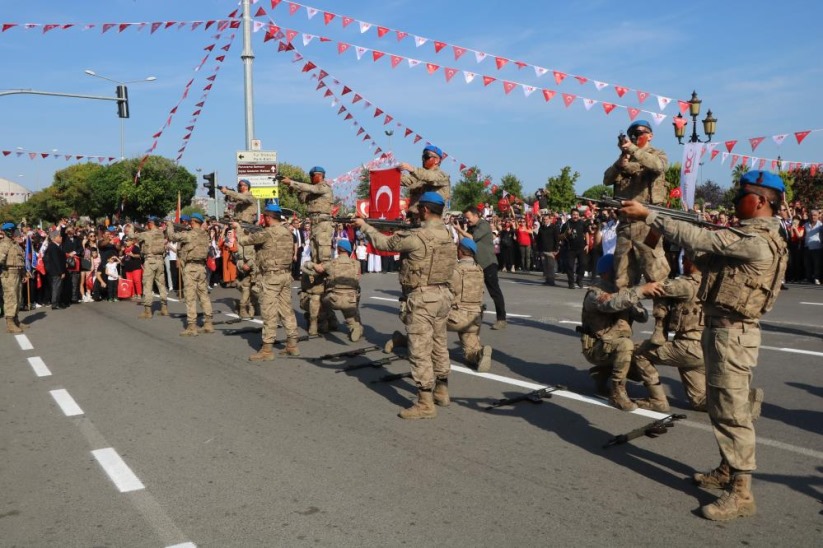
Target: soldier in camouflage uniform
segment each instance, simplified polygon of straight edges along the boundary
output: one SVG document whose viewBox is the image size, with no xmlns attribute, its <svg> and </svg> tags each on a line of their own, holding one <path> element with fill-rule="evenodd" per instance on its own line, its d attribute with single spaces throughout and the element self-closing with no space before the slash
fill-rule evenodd
<svg viewBox="0 0 823 548">
<path fill-rule="evenodd" d="M 313 166 L 309 172 L 310 184 L 297 182 L 285 176 L 281 183 L 298 191 L 298 197 L 307 207 L 307 215 L 311 222 L 310 240 L 311 254 L 311 261 L 315 263 L 325 262 L 331 259 L 333 227 L 331 220 L 331 213 L 334 199 L 332 187 L 325 181 L 325 169 L 319 166 Z"/>
<path fill-rule="evenodd" d="M 2 286 L 3 300 L 3 309 L 8 333 L 18 334 L 23 332 L 24 326 L 20 323 L 18 315 L 20 290 L 22 277 L 25 266 L 25 257 L 21 245 L 14 239 L 15 223 L 7 222 L 2 225 L 0 235 L 0 282 Z"/>
<path fill-rule="evenodd" d="M 241 179 L 238 183 L 238 190 L 234 191 L 226 187 L 221 186 L 219 189 L 234 206 L 233 219 L 239 222 L 251 224 L 256 224 L 258 215 L 257 208 L 257 200 L 250 192 L 250 182 L 246 179 Z"/>
<path fill-rule="evenodd" d="M 299 306 L 304 312 L 304 317 L 308 325 L 307 332 L 309 336 L 317 336 L 321 332 L 325 333 L 329 332 L 328 311 L 322 302 L 322 297 L 325 291 L 325 276 L 315 268 L 315 263 L 308 261 L 301 266 L 301 286 L 299 294 Z"/>
<path fill-rule="evenodd" d="M 352 259 L 351 255 L 352 251 L 351 243 L 346 239 L 340 239 L 337 243 L 338 256 L 334 260 L 321 264 L 305 263 L 304 266 L 316 274 L 324 275 L 324 293 L 322 297 L 322 306 L 326 314 L 333 317 L 336 309 L 341 311 L 350 330 L 350 340 L 355 343 L 362 337 L 363 329 L 360 319 L 359 311 L 360 281 L 361 274 L 359 261 Z"/>
<path fill-rule="evenodd" d="M 276 339 L 276 333 L 278 318 L 282 321 L 287 336 L 286 347 L 280 354 L 295 356 L 300 355 L 297 343 L 298 337 L 297 324 L 292 303 L 291 288 L 291 264 L 294 254 L 294 243 L 292 231 L 281 223 L 281 209 L 278 205 L 268 204 L 264 211 L 265 229 L 238 237 L 238 246 L 254 245 L 255 249 L 255 259 L 259 274 L 262 292 L 260 300 L 261 314 L 263 319 L 262 344 L 260 351 L 249 356 L 249 361 L 274 361 L 273 345 Z M 235 229 L 239 230 L 239 225 L 235 222 Z"/>
<path fill-rule="evenodd" d="M 614 283 L 614 255 L 608 254 L 599 259 L 596 269 L 599 279 L 593 286 L 589 287 L 584 298 L 580 331 L 583 355 L 594 367 L 589 371 L 596 380 L 606 373 L 610 375 L 609 396 L 609 403 L 616 408 L 627 411 L 634 411 L 638 406 L 628 396 L 625 388 L 627 375 L 631 366 L 634 347 L 631 324 L 636 317 L 634 314 L 640 299 L 660 295 L 662 291 L 659 282 L 650 282 L 638 287 L 618 289 Z M 652 393 L 653 386 L 662 389 L 656 369 L 638 364 L 641 378 Z M 664 393 L 661 398 L 666 402 Z"/>
<path fill-rule="evenodd" d="M 147 219 L 146 226 L 147 230 L 138 234 L 131 225 L 127 229 L 127 234 L 138 241 L 143 255 L 143 274 L 142 283 L 144 312 L 137 317 L 141 319 L 152 319 L 153 284 L 157 283 L 161 304 L 161 316 L 169 316 L 167 304 L 167 289 L 165 281 L 164 256 L 165 250 L 165 236 L 162 230 L 157 227 L 157 217 L 151 216 Z"/>
<path fill-rule="evenodd" d="M 400 170 L 407 171 L 401 177 L 401 186 L 407 189 L 409 194 L 409 204 L 408 211 L 413 214 L 417 213 L 417 203 L 423 193 L 433 191 L 439 194 L 446 204 L 450 199 L 450 179 L 447 173 L 441 170 L 440 166 L 443 156 L 442 150 L 433 145 L 428 145 L 423 149 L 422 161 L 423 167 L 417 168 L 407 163 L 402 163 L 398 166 Z"/>
<path fill-rule="evenodd" d="M 247 245 L 243 246 L 238 244 L 238 251 L 234 254 L 234 258 L 237 269 L 237 286 L 240 292 L 240 297 L 238 307 L 238 314 L 241 319 L 251 319 L 255 314 L 255 304 L 259 298 L 259 285 L 257 282 L 257 271 L 255 263 L 255 251 L 253 245 Z"/>
<path fill-rule="evenodd" d="M 621 153 L 617 161 L 605 171 L 603 184 L 614 187 L 614 195 L 655 205 L 664 205 L 667 197 L 667 187 L 665 178 L 668 162 L 665 152 L 652 147 L 653 132 L 650 123 L 644 120 L 635 120 L 627 130 L 628 138 L 624 137 L 617 142 Z M 624 288 L 638 283 L 641 273 L 647 282 L 665 280 L 671 270 L 664 252 L 662 239 L 649 235 L 650 229 L 644 224 L 622 218 L 618 226 L 615 254 L 615 282 L 618 288 Z M 652 313 L 655 319 L 655 328 L 650 341 L 654 344 L 661 345 L 667 340 L 663 328 L 667 309 L 662 302 L 655 301 Z"/>
<path fill-rule="evenodd" d="M 641 220 L 674 243 L 688 250 L 710 254 L 697 296 L 704 304 L 705 328 L 702 340 L 707 379 L 707 408 L 721 456 L 721 464 L 711 472 L 695 474 L 694 481 L 702 487 L 727 489 L 714 503 L 702 507 L 702 516 L 712 520 L 729 520 L 756 514 L 756 507 L 751 488 L 751 475 L 755 468 L 755 433 L 751 417 L 750 384 L 761 341 L 759 318 L 771 309 L 779 293 L 787 262 L 786 244 L 780 233 L 780 220 L 775 217 L 785 189 L 782 179 L 774 173 L 751 170 L 740 179 L 738 192 L 734 200 L 736 216 L 742 221 L 739 229 L 727 228 L 711 231 L 652 212 L 636 201 L 626 201 L 621 211 L 630 218 Z"/>
<path fill-rule="evenodd" d="M 212 307 L 208 293 L 206 269 L 205 264 L 210 243 L 209 235 L 204 228 L 204 219 L 200 213 L 192 213 L 191 218 L 191 230 L 180 232 L 175 232 L 173 223 L 166 223 L 166 236 L 171 241 L 180 243 L 178 254 L 179 259 L 183 264 L 183 277 L 187 316 L 187 325 L 185 330 L 180 333 L 181 336 L 198 336 L 197 321 L 197 303 L 199 302 L 204 315 L 204 324 L 200 332 L 207 333 L 214 333 Z"/>
<path fill-rule="evenodd" d="M 479 336 L 483 311 L 484 282 L 483 269 L 473 260 L 478 248 L 476 244 L 471 238 L 462 238 L 459 242 L 457 253 L 457 266 L 452 274 L 449 286 L 454 296 L 452 305 L 448 317 L 447 330 L 457 333 L 467 363 L 476 367 L 479 372 L 490 371 L 493 348 L 488 345 L 482 346 Z M 389 353 L 396 347 L 407 347 L 407 337 L 396 330 L 384 347 L 384 352 Z"/>
<path fill-rule="evenodd" d="M 445 200 L 435 192 L 426 192 L 419 198 L 417 216 L 421 222 L 420 227 L 408 230 L 399 230 L 390 236 L 384 235 L 360 217 L 354 222 L 378 250 L 400 252 L 402 261 L 399 272 L 399 278 L 406 306 L 401 309 L 401 318 L 406 327 L 409 345 L 409 355 L 412 377 L 418 388 L 418 402 L 411 407 L 400 412 L 400 417 L 406 419 L 434 418 L 437 414 L 434 404 L 445 405 L 449 402 L 447 382 L 450 369 L 450 361 L 446 341 L 448 316 L 453 296 L 447 285 L 456 265 L 455 252 L 451 232 L 442 221 Z"/>
</svg>

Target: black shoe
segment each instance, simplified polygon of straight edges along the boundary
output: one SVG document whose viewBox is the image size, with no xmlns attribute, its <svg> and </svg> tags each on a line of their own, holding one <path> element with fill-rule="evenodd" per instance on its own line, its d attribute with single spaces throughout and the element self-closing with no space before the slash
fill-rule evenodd
<svg viewBox="0 0 823 548">
<path fill-rule="evenodd" d="M 556 283 L 553 281 L 545 281 L 544 280 L 543 285 L 552 286 L 556 286 Z"/>
</svg>

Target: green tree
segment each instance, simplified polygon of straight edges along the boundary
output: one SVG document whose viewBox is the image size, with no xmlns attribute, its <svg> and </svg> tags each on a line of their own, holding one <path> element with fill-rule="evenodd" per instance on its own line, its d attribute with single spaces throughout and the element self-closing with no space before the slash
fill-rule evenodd
<svg viewBox="0 0 823 548">
<path fill-rule="evenodd" d="M 487 181 L 489 186 L 491 179 L 483 175 L 481 170 L 477 166 L 473 166 L 463 171 L 461 179 L 452 188 L 452 196 L 450 208 L 453 210 L 462 210 L 471 206 L 475 206 L 479 203 L 489 201 L 489 193 L 487 189 Z"/>
<path fill-rule="evenodd" d="M 504 191 L 515 196 L 516 197 L 521 198 L 523 197 L 522 182 L 513 174 L 507 172 L 500 180 L 499 188 L 500 192 Z"/>
<path fill-rule="evenodd" d="M 726 192 L 726 189 L 722 189 L 718 184 L 711 180 L 707 180 L 695 187 L 695 202 L 703 206 L 708 203 L 710 207 L 720 207 L 724 202 Z"/>
<path fill-rule="evenodd" d="M 591 187 L 586 190 L 581 195 L 588 198 L 596 199 L 600 199 L 604 195 L 609 197 L 613 196 L 613 186 L 600 184 Z"/>
<path fill-rule="evenodd" d="M 558 176 L 552 176 L 548 178 L 545 188 L 548 200 L 548 207 L 555 212 L 567 210 L 576 204 L 575 194 L 575 184 L 580 176 L 579 172 L 571 173 L 571 166 L 564 166 Z"/>
<path fill-rule="evenodd" d="M 292 209 L 301 217 L 305 216 L 306 212 L 306 208 L 305 204 L 301 202 L 296 191 L 281 184 L 280 189 L 280 207 Z M 278 174 L 286 176 L 295 181 L 306 183 L 310 182 L 309 176 L 302 168 L 286 163 L 280 163 L 278 166 Z"/>
<path fill-rule="evenodd" d="M 817 208 L 823 201 L 823 172 L 815 170 L 814 175 L 809 167 L 801 169 L 794 170 L 791 175 L 793 179 L 792 184 L 793 195 L 791 199 L 799 200 L 808 208 Z"/>
<path fill-rule="evenodd" d="M 368 199 L 370 196 L 370 174 L 369 169 L 363 168 L 360 173 L 358 185 L 356 189 L 356 197 L 359 199 Z"/>
<path fill-rule="evenodd" d="M 738 164 L 733 168 L 732 173 L 732 182 L 734 186 L 738 186 L 739 182 L 743 175 L 749 171 L 749 167 L 743 164 Z"/>
</svg>

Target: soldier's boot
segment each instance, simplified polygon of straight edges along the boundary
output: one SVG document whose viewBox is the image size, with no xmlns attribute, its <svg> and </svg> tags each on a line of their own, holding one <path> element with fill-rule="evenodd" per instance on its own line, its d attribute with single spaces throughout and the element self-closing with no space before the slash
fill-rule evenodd
<svg viewBox="0 0 823 548">
<path fill-rule="evenodd" d="M 477 363 L 477 372 L 488 372 L 491 367 L 491 361 L 493 349 L 490 345 L 484 345 L 481 351 L 480 357 Z"/>
<path fill-rule="evenodd" d="M 248 360 L 253 362 L 258 361 L 273 361 L 275 357 L 273 350 L 273 343 L 263 343 L 260 350 L 256 353 L 253 354 L 248 357 Z"/>
<path fill-rule="evenodd" d="M 431 389 L 427 390 L 420 389 L 418 392 L 418 400 L 415 404 L 408 408 L 401 410 L 399 414 L 400 418 L 409 420 L 420 419 L 429 419 L 437 417 L 437 411 L 433 399 L 433 393 Z"/>
<path fill-rule="evenodd" d="M 395 347 L 399 348 L 402 347 L 406 347 L 407 343 L 406 338 L 404 334 L 398 331 L 394 331 L 390 340 L 386 342 L 383 349 L 384 353 L 391 353 Z"/>
<path fill-rule="evenodd" d="M 729 466 L 724 460 L 717 468 L 705 473 L 697 473 L 693 474 L 693 482 L 701 488 L 714 489 L 726 489 L 731 483 L 731 471 Z"/>
<path fill-rule="evenodd" d="M 297 338 L 287 338 L 286 345 L 283 350 L 279 351 L 281 355 L 295 356 L 299 356 L 300 352 L 297 343 Z"/>
<path fill-rule="evenodd" d="M 661 412 L 668 412 L 670 409 L 666 395 L 662 385 L 659 381 L 657 384 L 651 385 L 646 385 L 650 396 L 649 398 L 634 400 L 638 407 Z"/>
<path fill-rule="evenodd" d="M 715 521 L 727 521 L 741 517 L 747 517 L 756 514 L 756 507 L 755 500 L 751 491 L 751 474 L 741 473 L 736 473 L 731 481 L 728 490 L 714 502 L 700 508 L 704 518 Z"/>
<path fill-rule="evenodd" d="M 198 336 L 199 334 L 196 323 L 192 322 L 187 325 L 186 329 L 178 334 L 181 336 Z"/>
<path fill-rule="evenodd" d="M 748 399 L 750 406 L 751 420 L 755 421 L 760 417 L 761 413 L 762 402 L 764 397 L 764 390 L 760 388 L 749 389 L 749 394 Z"/>
<path fill-rule="evenodd" d="M 316 336 L 318 335 L 319 329 L 318 322 L 316 318 L 312 318 L 309 322 L 308 333 L 309 336 Z"/>
<path fill-rule="evenodd" d="M 18 334 L 24 331 L 14 323 L 14 318 L 8 316 L 6 319 L 7 329 L 7 333 Z"/>
<path fill-rule="evenodd" d="M 618 409 L 626 411 L 633 411 L 638 407 L 627 395 L 625 387 L 625 381 L 616 381 L 612 380 L 611 383 L 608 403 Z"/>
<path fill-rule="evenodd" d="M 152 311 L 152 307 L 150 305 L 148 306 L 144 305 L 143 310 L 143 312 L 137 317 L 140 319 L 151 319 L 153 315 Z"/>
<path fill-rule="evenodd" d="M 362 336 L 363 332 L 363 328 L 362 324 L 358 322 L 351 323 L 350 338 L 351 342 L 355 342 L 359 341 Z"/>
<path fill-rule="evenodd" d="M 214 333 L 215 331 L 213 323 L 213 318 L 210 316 L 206 316 L 204 319 L 204 324 L 200 330 L 201 333 L 208 334 Z"/>
<path fill-rule="evenodd" d="M 163 301 L 161 304 L 160 315 L 163 316 L 169 316 L 169 314 L 167 302 Z"/>
<path fill-rule="evenodd" d="M 20 329 L 24 330 L 29 329 L 30 326 L 21 323 L 18 316 L 15 315 L 13 319 L 16 326 Z"/>
<path fill-rule="evenodd" d="M 449 406 L 451 401 L 448 391 L 448 378 L 443 379 L 436 379 L 435 387 L 433 391 L 433 398 L 434 404 L 443 407 Z"/>
</svg>

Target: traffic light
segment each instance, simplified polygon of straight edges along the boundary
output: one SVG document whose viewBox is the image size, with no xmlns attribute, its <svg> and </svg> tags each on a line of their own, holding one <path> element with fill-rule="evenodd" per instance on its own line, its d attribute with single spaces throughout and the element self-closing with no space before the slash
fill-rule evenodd
<svg viewBox="0 0 823 548">
<path fill-rule="evenodd" d="M 213 172 L 208 174 L 203 175 L 203 177 L 207 182 L 202 185 L 207 189 L 208 195 L 211 198 L 215 198 L 216 182 L 216 174 L 217 173 Z"/>
<path fill-rule="evenodd" d="M 118 109 L 118 118 L 129 118 L 128 91 L 126 85 L 118 85 L 116 88 L 116 93 Z"/>
</svg>

